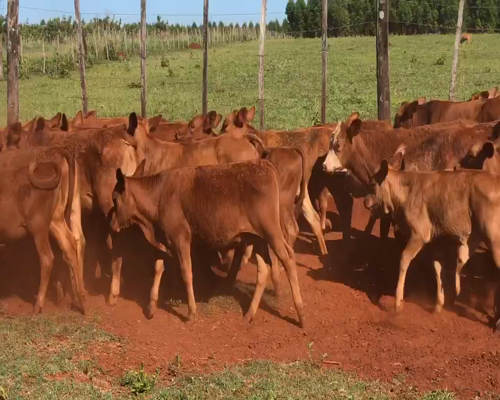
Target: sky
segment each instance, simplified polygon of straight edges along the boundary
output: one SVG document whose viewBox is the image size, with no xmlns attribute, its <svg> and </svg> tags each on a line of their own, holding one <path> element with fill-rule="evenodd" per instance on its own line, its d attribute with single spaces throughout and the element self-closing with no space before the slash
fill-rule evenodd
<svg viewBox="0 0 500 400">
<path fill-rule="evenodd" d="M 147 0 L 147 22 L 155 22 L 157 14 L 162 14 L 162 19 L 174 24 L 176 23 L 183 24 L 202 23 L 203 0 Z M 241 25 L 244 22 L 259 22 L 262 0 L 209 0 L 209 17 L 210 21 L 237 22 Z M 102 17 L 114 14 L 117 20 L 121 18 L 123 22 L 138 22 L 140 18 L 140 0 L 80 0 L 80 9 L 83 19 L 88 20 L 97 15 Z M 74 11 L 74 0 L 19 0 L 20 6 L 19 22 L 37 23 L 44 19 L 73 15 Z M 284 12 L 287 0 L 267 0 L 267 21 L 278 19 L 282 21 L 285 16 Z M 0 0 L 0 13 L 5 15 L 6 11 L 7 0 Z"/>
</svg>

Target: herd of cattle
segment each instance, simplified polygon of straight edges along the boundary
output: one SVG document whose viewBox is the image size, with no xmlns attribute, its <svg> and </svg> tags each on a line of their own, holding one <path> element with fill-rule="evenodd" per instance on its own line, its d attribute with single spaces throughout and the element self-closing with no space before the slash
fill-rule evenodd
<svg viewBox="0 0 500 400">
<path fill-rule="evenodd" d="M 457 245 L 456 292 L 460 293 L 460 270 L 482 241 L 491 249 L 496 266 L 500 267 L 500 175 L 500 93 L 494 88 L 475 95 L 467 102 L 418 99 L 414 102 L 401 104 L 392 126 L 386 121 L 362 121 L 355 112 L 346 121 L 289 131 L 259 131 L 251 126 L 256 108 L 236 110 L 226 116 L 218 133 L 214 132 L 224 118 L 214 111 L 194 117 L 190 122 L 168 122 L 160 116 L 144 120 L 132 112 L 128 117 L 98 118 L 95 111 L 69 119 L 61 112 L 49 121 L 41 117 L 25 123 L 11 124 L 0 131 L 0 206 L 4 211 L 0 217 L 0 243 L 6 244 L 28 235 L 33 236 L 40 261 L 40 284 L 34 310 L 38 314 L 43 306 L 54 260 L 49 237 L 56 240 L 69 267 L 73 297 L 85 314 L 86 304 L 83 276 L 86 237 L 103 246 L 111 258 L 111 284 L 108 302 L 114 305 L 120 292 L 120 275 L 124 251 L 120 236 L 131 223 L 139 226 L 156 255 L 155 271 L 148 312 L 151 318 L 157 309 L 158 293 L 165 260 L 177 257 L 186 287 L 190 320 L 196 314 L 191 254 L 200 245 L 213 249 L 219 263 L 228 269 L 228 282 L 233 282 L 241 265 L 254 254 L 258 270 L 256 288 L 244 320 L 251 321 L 257 311 L 270 271 L 275 290 L 279 289 L 279 260 L 287 274 L 300 324 L 304 326 L 305 320 L 293 247 L 299 232 L 297 219 L 302 213 L 316 236 L 321 254 L 328 254 L 324 238 L 328 195 L 333 195 L 342 223 L 343 241 L 350 241 L 350 222 L 354 198 L 362 197 L 371 214 L 366 230 L 370 232 L 377 218 L 381 219 L 381 237 L 387 237 L 391 222 L 408 241 L 401 257 L 395 309 L 401 309 L 406 271 L 410 263 L 425 244 L 440 236 L 450 236 Z M 437 283 L 436 311 L 444 305 L 440 256 L 433 257 Z M 62 283 L 56 278 L 58 297 L 63 296 Z M 82 214 L 91 223 L 82 228 Z M 101 266 L 97 264 L 93 273 L 99 277 Z"/>
</svg>

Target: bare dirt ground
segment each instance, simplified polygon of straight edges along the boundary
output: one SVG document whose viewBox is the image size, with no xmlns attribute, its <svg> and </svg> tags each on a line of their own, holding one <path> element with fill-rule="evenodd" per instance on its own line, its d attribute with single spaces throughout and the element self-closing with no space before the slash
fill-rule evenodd
<svg viewBox="0 0 500 400">
<path fill-rule="evenodd" d="M 350 248 L 341 243 L 336 214 L 331 213 L 334 231 L 326 235 L 330 256 L 320 261 L 316 245 L 308 234 L 301 235 L 295 246 L 301 290 L 307 315 L 307 328 L 298 328 L 290 290 L 283 270 L 281 276 L 282 294 L 275 298 L 270 282 L 253 324 L 243 324 L 242 316 L 249 306 L 256 275 L 256 267 L 249 263 L 239 272 L 237 286 L 228 291 L 221 289 L 223 278 L 195 270 L 195 292 L 199 309 L 195 323 L 186 323 L 187 309 L 184 290 L 178 269 L 175 265 L 166 269 L 163 278 L 158 312 L 151 321 L 144 316 L 153 274 L 151 251 L 138 239 L 129 246 L 136 256 L 124 265 L 122 294 L 116 307 L 109 307 L 105 301 L 109 277 L 105 274 L 100 285 L 93 285 L 90 277 L 86 282 L 90 309 L 99 316 L 99 324 L 105 329 L 125 339 L 122 344 L 110 348 L 106 354 L 96 352 L 95 356 L 108 374 L 119 375 L 143 362 L 148 370 L 168 366 L 178 354 L 187 370 L 210 371 L 231 364 L 253 359 L 265 359 L 287 362 L 311 357 L 339 362 L 340 366 L 325 365 L 325 368 L 341 368 L 362 377 L 390 381 L 398 379 L 421 390 L 444 388 L 455 391 L 460 398 L 473 398 L 483 392 L 500 392 L 500 337 L 494 335 L 488 319 L 493 313 L 493 290 L 496 286 L 496 272 L 488 254 L 477 254 L 472 263 L 465 268 L 462 280 L 463 292 L 453 306 L 454 276 L 448 269 L 443 275 L 448 304 L 441 314 L 432 313 L 435 296 L 435 278 L 431 263 L 414 262 L 408 271 L 404 311 L 397 316 L 392 312 L 400 247 L 393 238 L 386 245 L 373 235 L 368 242 L 361 235 L 369 216 L 357 200 L 353 220 L 353 242 Z M 5 265 L 0 282 L 0 307 L 9 315 L 29 314 L 38 282 L 35 272 L 37 265 L 29 251 L 16 252 L 14 263 L 3 250 L 0 262 Z M 55 313 L 69 308 L 69 299 L 57 307 L 49 296 L 43 313 Z M 378 233 L 378 223 L 373 232 Z"/>
</svg>

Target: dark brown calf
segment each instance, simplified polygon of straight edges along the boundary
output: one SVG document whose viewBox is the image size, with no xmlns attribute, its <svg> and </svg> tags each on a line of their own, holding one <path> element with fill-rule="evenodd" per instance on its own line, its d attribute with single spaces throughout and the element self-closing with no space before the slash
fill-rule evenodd
<svg viewBox="0 0 500 400">
<path fill-rule="evenodd" d="M 0 156 L 0 206 L 2 210 L 0 217 L 0 243 L 6 243 L 17 240 L 29 234 L 33 236 L 40 260 L 41 275 L 39 290 L 34 308 L 34 313 L 39 313 L 43 306 L 54 259 L 48 236 L 53 236 L 61 248 L 64 260 L 68 263 L 73 287 L 73 293 L 78 299 L 84 313 L 86 309 L 85 296 L 83 285 L 83 254 L 84 240 L 81 228 L 77 168 L 74 158 L 65 150 L 56 148 L 38 148 L 3 152 Z"/>
<path fill-rule="evenodd" d="M 280 225 L 279 202 L 279 192 L 276 169 L 269 161 L 262 161 L 192 168 L 180 168 L 141 178 L 125 178 L 119 169 L 117 173 L 117 184 L 113 192 L 114 210 L 111 223 L 114 230 L 118 231 L 132 223 L 139 225 L 149 242 L 163 251 L 168 247 L 178 256 L 187 290 L 190 320 L 195 317 L 196 307 L 192 283 L 191 248 L 192 242 L 198 240 L 216 249 L 232 247 L 243 240 L 254 245 L 258 253 L 258 273 L 256 290 L 245 319 L 251 322 L 258 307 L 267 279 L 268 269 L 263 260 L 270 264 L 266 243 L 271 247 L 287 271 L 300 324 L 304 325 L 303 307 L 298 282 L 293 250 L 286 242 Z M 156 272 L 150 303 L 150 315 L 157 308 L 158 290 L 163 268 Z"/>
</svg>

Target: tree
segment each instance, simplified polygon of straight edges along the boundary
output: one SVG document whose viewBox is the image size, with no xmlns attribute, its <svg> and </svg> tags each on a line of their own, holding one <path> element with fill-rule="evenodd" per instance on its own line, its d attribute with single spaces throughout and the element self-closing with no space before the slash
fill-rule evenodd
<svg viewBox="0 0 500 400">
<path fill-rule="evenodd" d="M 321 37 L 321 9 L 322 7 L 321 0 L 309 0 L 307 7 L 307 28 L 306 37 Z"/>
<path fill-rule="evenodd" d="M 297 31 L 300 37 L 304 37 L 304 33 L 307 29 L 308 25 L 308 13 L 307 6 L 304 0 L 298 0 L 295 4 L 295 12 L 297 20 Z"/>
<path fill-rule="evenodd" d="M 248 25 L 249 30 L 250 29 L 254 29 L 254 24 L 251 20 Z"/>
<path fill-rule="evenodd" d="M 288 0 L 285 10 L 285 11 L 291 32 L 298 32 L 299 30 L 298 23 L 298 19 L 296 13 L 296 5 L 294 1 L 295 0 Z"/>
</svg>

